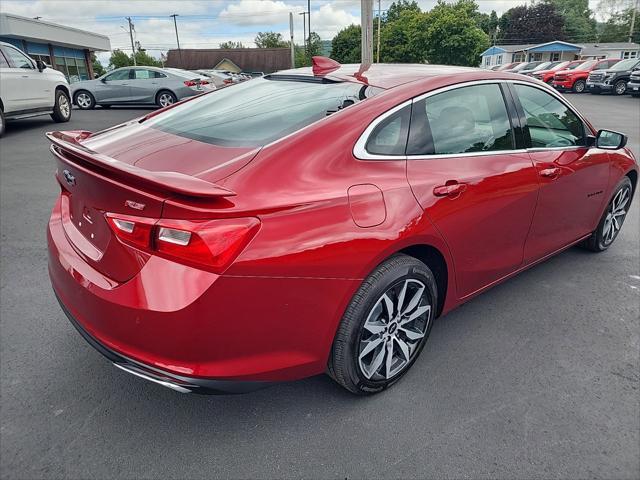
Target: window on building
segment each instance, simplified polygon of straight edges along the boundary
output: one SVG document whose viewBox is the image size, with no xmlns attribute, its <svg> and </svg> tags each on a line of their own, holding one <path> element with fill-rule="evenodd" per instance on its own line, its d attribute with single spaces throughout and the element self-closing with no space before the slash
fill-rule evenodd
<svg viewBox="0 0 640 480">
<path fill-rule="evenodd" d="M 413 105 L 407 155 L 454 154 L 473 152 L 509 150 L 513 148 L 513 136 L 510 121 L 500 87 L 497 83 L 459 88 L 431 96 Z"/>
<path fill-rule="evenodd" d="M 54 47 L 54 51 L 55 63 L 54 68 L 64 73 L 70 83 L 89 79 L 86 61 L 83 50 L 61 47 Z"/>
<path fill-rule="evenodd" d="M 498 55 L 496 63 L 496 65 L 501 65 L 503 60 L 503 55 Z"/>
<path fill-rule="evenodd" d="M 559 52 L 553 52 L 550 57 L 550 60 L 553 61 L 559 61 L 561 58 L 561 53 Z"/>
<path fill-rule="evenodd" d="M 48 44 L 39 43 L 31 42 L 26 42 L 26 53 L 34 60 L 40 60 L 46 64 L 52 67 L 50 53 Z"/>
<path fill-rule="evenodd" d="M 623 51 L 622 54 L 622 58 L 624 59 L 637 58 L 638 56 L 638 51 L 634 50 L 635 51 Z"/>
<path fill-rule="evenodd" d="M 492 57 L 489 56 L 485 57 L 484 65 L 486 66 L 490 66 L 491 62 L 491 58 Z"/>
<path fill-rule="evenodd" d="M 529 61 L 542 61 L 542 53 L 538 52 L 534 53 L 529 54 Z"/>
<path fill-rule="evenodd" d="M 33 62 L 25 55 L 20 51 L 12 47 L 7 46 L 3 48 L 4 52 L 8 58 L 7 59 L 14 68 L 35 69 Z"/>
<path fill-rule="evenodd" d="M 548 148 L 578 146 L 586 144 L 584 125 L 577 115 L 555 97 L 537 88 L 518 84 L 514 85 L 525 115 L 532 148 Z"/>
<path fill-rule="evenodd" d="M 513 55 L 513 62 L 522 62 L 525 60 L 525 56 L 524 53 L 517 53 Z"/>
</svg>

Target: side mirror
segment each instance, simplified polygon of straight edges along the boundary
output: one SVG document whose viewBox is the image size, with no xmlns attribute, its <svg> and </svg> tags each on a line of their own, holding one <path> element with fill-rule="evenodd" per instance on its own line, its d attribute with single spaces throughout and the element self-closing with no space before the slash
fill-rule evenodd
<svg viewBox="0 0 640 480">
<path fill-rule="evenodd" d="M 42 60 L 36 60 L 36 65 L 38 70 L 41 72 L 48 67 L 46 65 Z"/>
<path fill-rule="evenodd" d="M 595 146 L 602 149 L 615 150 L 623 148 L 627 143 L 628 137 L 621 133 L 613 131 L 607 130 L 599 130 L 597 134 L 595 142 Z"/>
<path fill-rule="evenodd" d="M 106 83 L 107 81 L 106 77 L 102 77 L 101 79 L 100 77 L 100 81 L 103 83 Z"/>
</svg>

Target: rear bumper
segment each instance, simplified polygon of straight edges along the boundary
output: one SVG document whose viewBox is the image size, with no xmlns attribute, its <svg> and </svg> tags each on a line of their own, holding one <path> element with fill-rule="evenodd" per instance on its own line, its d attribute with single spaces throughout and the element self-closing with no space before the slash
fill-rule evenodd
<svg viewBox="0 0 640 480">
<path fill-rule="evenodd" d="M 261 387 L 265 383 L 295 380 L 324 372 L 334 335 L 346 304 L 360 284 L 359 280 L 345 279 L 220 276 L 154 256 L 150 257 L 133 278 L 119 284 L 101 274 L 84 261 L 67 238 L 60 217 L 60 201 L 53 210 L 48 229 L 49 271 L 53 288 L 65 311 L 86 338 L 118 366 L 153 381 L 182 385 L 188 390 L 245 391 Z"/>
<path fill-rule="evenodd" d="M 86 331 L 79 322 L 75 319 L 56 294 L 57 299 L 63 311 L 71 323 L 86 341 L 109 360 L 117 367 L 133 375 L 182 393 L 215 394 L 234 394 L 245 393 L 269 386 L 274 382 L 229 381 L 188 377 L 169 373 L 135 361 L 120 354 L 102 344 Z"/>
</svg>

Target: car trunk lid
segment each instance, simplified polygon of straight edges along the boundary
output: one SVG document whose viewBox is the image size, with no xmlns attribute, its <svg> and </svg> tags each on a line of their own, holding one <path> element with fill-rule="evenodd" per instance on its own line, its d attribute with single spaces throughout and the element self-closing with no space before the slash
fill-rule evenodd
<svg viewBox="0 0 640 480">
<path fill-rule="evenodd" d="M 133 154 L 135 147 L 126 148 L 123 143 L 93 142 L 94 149 L 87 146 L 91 133 L 82 131 L 48 133 L 47 137 L 52 143 L 51 150 L 57 163 L 56 176 L 62 188 L 62 221 L 67 238 L 78 254 L 95 269 L 118 282 L 127 281 L 137 273 L 149 258 L 149 254 L 124 243 L 117 238 L 106 219 L 106 213 L 128 215 L 146 218 L 153 223 L 162 217 L 164 201 L 168 198 L 205 199 L 214 203 L 227 197 L 233 197 L 235 193 L 217 185 L 208 179 L 221 174 L 215 168 L 219 163 L 209 161 L 214 166 L 200 172 L 206 179 L 192 174 L 194 168 L 186 162 L 173 161 L 177 165 L 173 172 L 165 156 L 161 155 L 157 164 L 152 163 L 153 149 L 138 149 L 138 156 Z M 140 163 L 149 166 L 154 165 L 156 169 L 141 168 Z M 231 162 L 227 157 L 222 162 Z"/>
</svg>

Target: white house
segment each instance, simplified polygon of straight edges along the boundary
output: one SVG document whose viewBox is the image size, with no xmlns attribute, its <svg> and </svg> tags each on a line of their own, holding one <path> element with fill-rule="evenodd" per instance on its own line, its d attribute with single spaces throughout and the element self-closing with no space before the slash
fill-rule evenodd
<svg viewBox="0 0 640 480">
<path fill-rule="evenodd" d="M 561 41 L 553 41 L 540 44 L 508 45 L 495 45 L 481 53 L 482 59 L 481 67 L 490 68 L 511 62 L 528 61 L 559 61 L 581 59 L 619 58 L 623 59 L 640 57 L 640 45 L 633 43 L 605 43 L 577 44 Z"/>
</svg>

